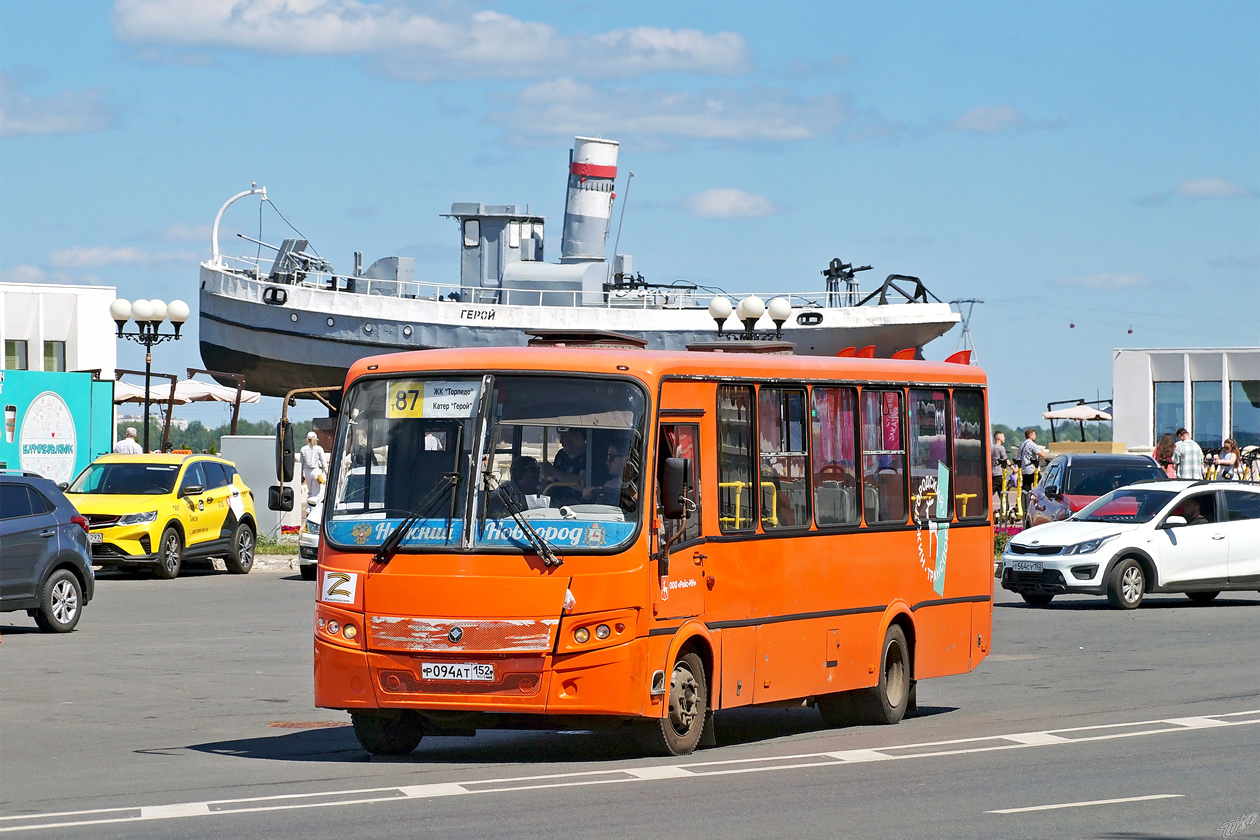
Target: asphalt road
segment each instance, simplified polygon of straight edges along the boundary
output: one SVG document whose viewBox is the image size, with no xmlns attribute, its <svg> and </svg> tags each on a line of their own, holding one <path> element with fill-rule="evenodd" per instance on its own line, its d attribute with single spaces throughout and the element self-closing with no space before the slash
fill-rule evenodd
<svg viewBox="0 0 1260 840">
<path fill-rule="evenodd" d="M 920 682 L 919 713 L 896 726 L 825 729 L 815 709 L 733 711 L 717 715 L 718 746 L 682 759 L 640 759 L 629 736 L 618 732 L 482 732 L 474 738 L 430 737 L 405 759 L 371 759 L 358 747 L 344 714 L 314 708 L 311 702 L 312 585 L 290 572 L 257 570 L 245 577 L 196 570 L 172 581 L 104 574 L 77 630 L 67 636 L 43 635 L 23 613 L 0 614 L 0 833 L 53 837 L 646 837 L 1221 838 L 1232 821 L 1236 838 L 1259 837 L 1260 732 L 1260 594 L 1228 594 L 1201 608 L 1181 596 L 1152 596 L 1138 612 L 1115 612 L 1102 599 L 1068 598 L 1038 610 L 1000 592 L 996 610 L 993 652 L 974 674 Z"/>
</svg>

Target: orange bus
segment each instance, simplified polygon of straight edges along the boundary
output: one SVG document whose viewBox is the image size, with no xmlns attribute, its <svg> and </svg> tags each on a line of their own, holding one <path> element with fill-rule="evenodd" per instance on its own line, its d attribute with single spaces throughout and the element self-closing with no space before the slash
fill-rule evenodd
<svg viewBox="0 0 1260 840">
<path fill-rule="evenodd" d="M 827 724 L 896 723 L 914 705 L 917 680 L 969 672 L 989 651 L 992 611 L 992 528 L 989 509 L 987 397 L 984 372 L 967 364 L 741 353 L 733 342 L 721 353 L 547 347 L 432 350 L 363 359 L 348 372 L 323 515 L 314 633 L 315 705 L 349 712 L 360 744 L 375 754 L 408 754 L 426 734 L 471 734 L 479 728 L 632 727 L 645 751 L 679 755 L 712 742 L 714 712 L 750 704 L 816 704 Z"/>
</svg>

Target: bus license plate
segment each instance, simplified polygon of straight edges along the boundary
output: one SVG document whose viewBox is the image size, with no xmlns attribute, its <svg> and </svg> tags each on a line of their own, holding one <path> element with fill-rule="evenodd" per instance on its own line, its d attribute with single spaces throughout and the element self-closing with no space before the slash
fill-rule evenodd
<svg viewBox="0 0 1260 840">
<path fill-rule="evenodd" d="M 89 543 L 94 544 L 101 544 L 103 541 L 103 534 L 99 533 L 88 533 Z"/>
<path fill-rule="evenodd" d="M 493 664 L 473 663 L 421 663 L 421 676 L 423 680 L 494 681 L 494 668 Z"/>
<path fill-rule="evenodd" d="M 1038 573 L 1043 572 L 1043 561 L 1014 561 L 1012 567 L 1015 572 L 1033 572 Z"/>
</svg>

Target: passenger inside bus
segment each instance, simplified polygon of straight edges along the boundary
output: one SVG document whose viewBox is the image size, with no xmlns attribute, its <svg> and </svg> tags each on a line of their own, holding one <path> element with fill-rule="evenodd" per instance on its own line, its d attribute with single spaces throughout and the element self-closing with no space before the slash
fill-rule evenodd
<svg viewBox="0 0 1260 840">
<path fill-rule="evenodd" d="M 556 454 L 551 464 L 545 464 L 543 468 L 548 478 L 553 481 L 572 481 L 571 476 L 580 476 L 587 470 L 587 435 L 584 429 L 577 427 L 559 427 L 558 431 L 561 448 Z"/>
<path fill-rule="evenodd" d="M 531 508 L 529 497 L 538 497 L 541 468 L 537 459 L 530 456 L 518 456 L 511 464 L 509 480 L 500 484 L 487 501 L 488 517 L 499 518 L 511 515 L 511 510 L 523 511 Z"/>
</svg>

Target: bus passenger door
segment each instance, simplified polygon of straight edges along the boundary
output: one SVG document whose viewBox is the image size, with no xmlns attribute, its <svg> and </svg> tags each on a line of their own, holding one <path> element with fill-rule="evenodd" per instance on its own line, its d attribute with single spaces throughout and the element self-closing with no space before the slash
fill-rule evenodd
<svg viewBox="0 0 1260 840">
<path fill-rule="evenodd" d="M 663 422 L 659 428 L 655 478 L 655 518 L 660 523 L 653 551 L 657 557 L 652 588 L 654 620 L 665 621 L 694 617 L 704 614 L 706 582 L 704 543 L 701 534 L 699 452 L 699 424 Z M 682 520 L 666 520 L 660 517 L 664 466 L 666 458 L 681 458 L 690 462 L 691 483 L 686 492 L 687 514 Z"/>
</svg>

